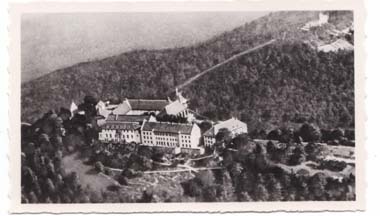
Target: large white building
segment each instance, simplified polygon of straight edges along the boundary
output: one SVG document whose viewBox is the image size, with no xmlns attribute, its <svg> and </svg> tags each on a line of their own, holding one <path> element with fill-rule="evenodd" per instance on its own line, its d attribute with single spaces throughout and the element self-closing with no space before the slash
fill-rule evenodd
<svg viewBox="0 0 380 216">
<path fill-rule="evenodd" d="M 112 114 L 108 116 L 103 125 L 101 125 L 101 131 L 99 134 L 99 140 L 103 142 L 131 143 L 141 143 L 140 131 L 142 123 L 145 121 L 155 121 L 154 117 L 150 116 L 128 115 L 114 115 Z"/>
<path fill-rule="evenodd" d="M 154 146 L 183 149 L 200 149 L 199 145 L 201 136 L 200 128 L 195 124 L 185 124 L 165 122 L 157 122 L 153 116 L 135 115 L 116 115 L 110 114 L 101 127 L 101 131 L 99 134 L 99 140 L 106 143 L 117 143 L 121 144 L 130 143 L 136 143 L 144 145 Z"/>
<path fill-rule="evenodd" d="M 205 147 L 212 147 L 215 143 L 216 142 L 215 138 L 220 129 L 225 128 L 229 130 L 232 134 L 232 138 L 240 134 L 247 133 L 247 124 L 235 118 L 232 118 L 225 121 L 220 122 L 214 125 L 213 126 L 213 127 L 208 130 L 203 134 L 204 142 Z"/>
<path fill-rule="evenodd" d="M 186 124 L 163 122 L 151 122 L 145 121 L 142 126 L 141 131 L 141 139 L 143 145 L 155 146 L 177 148 L 200 149 L 199 145 L 201 136 L 201 131 L 199 127 L 195 124 Z"/>
</svg>

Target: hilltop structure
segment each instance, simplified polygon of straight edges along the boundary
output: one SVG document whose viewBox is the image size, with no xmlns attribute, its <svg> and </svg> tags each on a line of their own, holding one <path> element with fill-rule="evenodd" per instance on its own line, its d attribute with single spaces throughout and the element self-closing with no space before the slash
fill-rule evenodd
<svg viewBox="0 0 380 216">
<path fill-rule="evenodd" d="M 192 150 L 196 149 L 203 152 L 203 147 L 201 147 L 201 139 L 202 135 L 199 126 L 193 121 L 188 121 L 188 123 L 160 122 L 154 116 L 167 115 L 191 119 L 194 118 L 193 112 L 188 109 L 188 99 L 184 98 L 181 93 L 176 88 L 176 98 L 173 102 L 170 98 L 166 100 L 127 99 L 117 105 L 110 105 L 109 103 L 99 102 L 96 107 L 99 115 L 104 114 L 105 119 L 97 122 L 101 129 L 99 133 L 99 141 L 106 143 L 121 143 L 119 144 L 134 143 L 155 147 L 161 147 L 178 149 L 182 150 L 187 149 Z M 225 128 L 231 131 L 233 137 L 239 134 L 247 133 L 247 125 L 235 118 L 217 123 L 210 129 L 203 134 L 205 147 L 212 147 L 215 142 L 215 137 L 221 128 Z"/>
<path fill-rule="evenodd" d="M 208 130 L 203 134 L 205 147 L 211 147 L 215 144 L 216 140 L 215 138 L 220 129 L 225 128 L 232 132 L 232 138 L 233 138 L 240 134 L 247 133 L 247 124 L 235 118 L 232 118 L 225 121 L 220 122 L 214 125 L 213 126 L 213 127 Z"/>
<path fill-rule="evenodd" d="M 164 100 L 130 99 L 126 99 L 120 104 L 113 105 L 108 102 L 104 102 L 100 101 L 96 106 L 99 115 L 104 118 L 98 120 L 98 124 L 101 128 L 99 135 L 99 141 L 106 143 L 135 143 L 143 145 L 181 149 L 197 149 L 201 150 L 200 144 L 201 136 L 201 131 L 197 124 L 190 121 L 193 117 L 193 113 L 188 108 L 188 99 L 182 96 L 182 93 L 176 89 L 176 96 L 175 100 L 168 99 Z M 169 115 L 189 119 L 188 123 L 158 122 L 155 116 Z"/>
</svg>

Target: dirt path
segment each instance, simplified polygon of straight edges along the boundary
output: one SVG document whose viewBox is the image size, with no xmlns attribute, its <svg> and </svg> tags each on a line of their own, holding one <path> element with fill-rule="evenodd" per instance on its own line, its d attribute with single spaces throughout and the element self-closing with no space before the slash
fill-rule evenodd
<svg viewBox="0 0 380 216">
<path fill-rule="evenodd" d="M 228 63 L 240 57 L 257 50 L 269 45 L 275 42 L 277 40 L 273 39 L 269 41 L 268 41 L 257 46 L 244 51 L 234 55 L 231 57 L 221 62 L 202 72 L 192 77 L 183 83 L 177 86 L 176 88 L 180 90 L 181 89 L 185 87 L 202 76 L 214 70 L 219 67 Z"/>
</svg>

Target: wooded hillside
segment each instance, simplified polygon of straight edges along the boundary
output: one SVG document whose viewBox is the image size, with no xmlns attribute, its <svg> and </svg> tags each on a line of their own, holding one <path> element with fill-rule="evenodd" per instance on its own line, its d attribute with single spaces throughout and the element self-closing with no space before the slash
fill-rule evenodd
<svg viewBox="0 0 380 216">
<path fill-rule="evenodd" d="M 138 50 L 100 60 L 82 63 L 56 71 L 22 85 L 22 121 L 33 121 L 48 110 L 62 107 L 68 107 L 72 100 L 78 103 L 86 95 L 91 94 L 102 100 L 113 98 L 167 98 L 167 92 L 196 74 L 238 53 L 273 39 L 277 39 L 277 42 L 254 53 L 249 54 L 201 78 L 184 89 L 184 95 L 191 99 L 191 106 L 202 114 L 214 119 L 222 119 L 233 115 L 249 123 L 249 127 L 269 129 L 273 126 L 297 122 L 311 121 L 324 128 L 343 127 L 354 127 L 354 52 L 319 53 L 304 42 L 316 39 L 328 40 L 327 36 L 319 31 L 302 32 L 298 29 L 307 22 L 318 18 L 318 12 L 275 12 L 229 32 L 225 33 L 205 42 L 189 47 L 161 50 Z M 352 23 L 352 13 L 344 12 L 331 12 L 332 23 L 328 25 L 341 29 Z"/>
</svg>

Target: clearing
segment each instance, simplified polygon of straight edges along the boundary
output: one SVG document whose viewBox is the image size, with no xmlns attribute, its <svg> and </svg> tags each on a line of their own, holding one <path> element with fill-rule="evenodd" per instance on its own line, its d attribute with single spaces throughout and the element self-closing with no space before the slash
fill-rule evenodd
<svg viewBox="0 0 380 216">
<path fill-rule="evenodd" d="M 79 157 L 77 153 L 73 153 L 75 154 L 68 155 L 63 158 L 63 166 L 66 172 L 68 173 L 72 172 L 76 172 L 78 175 L 80 183 L 84 188 L 88 186 L 92 189 L 98 192 L 100 192 L 106 190 L 107 186 L 112 185 L 113 181 L 106 177 L 102 175 L 100 175 L 95 171 L 94 171 L 93 167 L 85 164 L 83 162 Z"/>
</svg>

